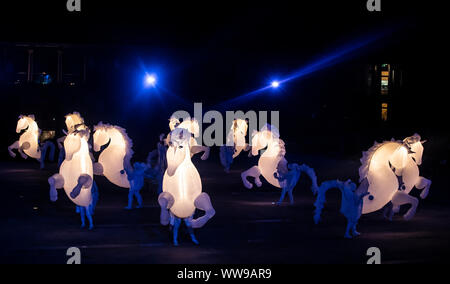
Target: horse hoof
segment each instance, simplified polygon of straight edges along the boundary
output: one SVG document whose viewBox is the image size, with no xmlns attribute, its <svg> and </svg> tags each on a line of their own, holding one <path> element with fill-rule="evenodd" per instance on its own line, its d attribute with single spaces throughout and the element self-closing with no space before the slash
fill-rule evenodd
<svg viewBox="0 0 450 284">
<path fill-rule="evenodd" d="M 414 213 L 410 212 L 408 212 L 403 216 L 404 220 L 408 221 L 412 219 L 414 217 L 415 213 L 414 211 Z"/>
<path fill-rule="evenodd" d="M 196 245 L 200 245 L 199 244 L 198 240 L 194 237 L 191 237 L 192 242 Z"/>
<path fill-rule="evenodd" d="M 428 195 L 429 194 L 429 190 L 427 189 L 425 189 L 420 195 L 421 199 L 425 199 Z"/>
</svg>

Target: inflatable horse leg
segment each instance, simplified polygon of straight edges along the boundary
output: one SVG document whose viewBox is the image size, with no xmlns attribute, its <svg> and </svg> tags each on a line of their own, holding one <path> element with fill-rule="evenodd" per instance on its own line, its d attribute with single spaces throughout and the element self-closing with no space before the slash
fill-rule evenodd
<svg viewBox="0 0 450 284">
<path fill-rule="evenodd" d="M 24 142 L 18 149 L 18 151 L 22 157 L 22 158 L 27 159 L 28 157 L 24 152 L 24 150 L 26 150 L 30 148 L 31 146 L 32 145 L 28 142 Z"/>
<path fill-rule="evenodd" d="M 94 175 L 103 175 L 103 170 L 104 172 L 103 168 L 102 164 L 101 164 L 97 162 L 98 163 L 94 163 L 93 165 L 93 169 Z"/>
<path fill-rule="evenodd" d="M 169 209 L 173 206 L 174 202 L 174 198 L 173 195 L 167 192 L 163 192 L 159 195 L 158 200 L 158 202 L 161 208 L 160 221 L 161 224 L 165 226 L 169 224 L 170 220 L 170 216 Z"/>
<path fill-rule="evenodd" d="M 78 179 L 77 185 L 74 187 L 70 194 L 70 196 L 73 200 L 74 199 L 81 193 L 81 189 L 84 187 L 90 187 L 93 181 L 92 179 L 89 175 L 85 174 L 82 174 Z"/>
<path fill-rule="evenodd" d="M 208 194 L 203 192 L 198 196 L 194 202 L 194 206 L 198 209 L 206 212 L 205 213 L 204 215 L 198 218 L 191 221 L 192 227 L 193 228 L 200 228 L 204 226 L 207 222 L 210 219 L 215 215 L 215 211 L 212 205 L 210 198 Z"/>
<path fill-rule="evenodd" d="M 128 201 L 128 205 L 123 209 L 128 210 L 130 210 L 134 207 L 132 206 L 133 202 L 134 192 L 130 189 L 129 188 Z"/>
<path fill-rule="evenodd" d="M 199 243 L 195 236 L 194 231 L 192 227 L 192 215 L 191 218 L 188 218 L 184 219 L 189 234 L 193 243 L 197 245 L 199 244 Z"/>
<path fill-rule="evenodd" d="M 410 220 L 415 215 L 417 207 L 418 207 L 418 199 L 412 196 L 411 196 L 404 192 L 400 191 L 399 191 L 394 194 L 394 195 L 392 199 L 392 203 L 394 207 L 396 206 L 400 206 L 406 204 L 411 204 L 411 207 L 404 216 L 403 216 L 405 220 Z"/>
<path fill-rule="evenodd" d="M 290 200 L 290 204 L 293 205 L 294 203 L 293 192 L 293 188 L 289 188 L 288 191 L 288 195 Z"/>
<path fill-rule="evenodd" d="M 289 197 L 290 203 L 292 205 L 294 204 L 293 191 L 293 187 L 283 186 L 282 189 L 281 195 L 279 201 L 275 204 L 280 206 L 285 198 L 286 193 L 287 193 Z"/>
<path fill-rule="evenodd" d="M 136 208 L 142 208 L 143 204 L 143 200 L 139 190 L 131 189 L 130 187 L 128 198 L 128 206 L 124 208 L 127 210 L 131 210 L 133 207 L 133 201 L 134 197 L 136 198 L 138 205 L 137 204 Z"/>
<path fill-rule="evenodd" d="M 360 234 L 356 229 L 357 222 L 354 222 L 349 219 L 347 219 L 347 223 L 346 232 L 344 236 L 344 238 L 350 239 L 356 236 L 359 236 Z"/>
<path fill-rule="evenodd" d="M 57 201 L 58 197 L 58 194 L 56 189 L 60 189 L 63 188 L 64 184 L 64 178 L 62 175 L 58 174 L 55 174 L 49 178 L 48 181 L 48 182 L 50 186 L 50 200 L 53 202 Z"/>
<path fill-rule="evenodd" d="M 350 233 L 351 228 L 352 230 L 352 225 L 350 221 L 348 219 L 346 230 L 344 237 L 344 238 L 351 239 L 352 237 Z"/>
<path fill-rule="evenodd" d="M 226 173 L 229 173 L 230 168 L 233 161 L 233 150 L 234 148 L 230 146 L 222 145 L 220 148 L 220 161 Z"/>
<path fill-rule="evenodd" d="M 77 210 L 80 214 L 81 220 L 81 228 L 84 228 L 85 226 L 85 222 L 86 216 L 89 221 L 89 230 L 92 230 L 94 226 L 93 225 L 93 220 L 92 215 L 88 207 L 77 206 Z"/>
<path fill-rule="evenodd" d="M 134 194 L 136 198 L 138 204 L 136 208 L 142 208 L 143 206 L 143 199 L 141 195 L 139 190 L 138 190 L 134 192 Z"/>
<path fill-rule="evenodd" d="M 15 142 L 8 147 L 8 151 L 10 156 L 14 158 L 16 157 L 16 154 L 11 150 L 18 150 L 19 148 L 19 141 L 17 141 Z"/>
<path fill-rule="evenodd" d="M 429 180 L 423 177 L 419 177 L 419 180 L 415 185 L 416 188 L 422 190 L 422 191 L 420 195 L 421 198 L 424 199 L 428 196 L 430 187 L 432 183 L 431 180 Z"/>
<path fill-rule="evenodd" d="M 77 206 L 77 211 L 80 215 L 81 220 L 81 224 L 80 228 L 84 228 L 85 226 L 85 220 L 86 210 L 85 208 L 81 206 Z"/>
<path fill-rule="evenodd" d="M 92 230 L 94 227 L 93 222 L 93 218 L 90 210 L 88 209 L 90 208 L 85 207 L 84 210 L 86 213 L 86 217 L 88 218 L 89 222 L 89 230 Z"/>
<path fill-rule="evenodd" d="M 198 146 L 192 146 L 190 149 L 192 155 L 194 155 L 201 152 L 204 152 L 202 156 L 201 157 L 202 160 L 207 160 L 209 156 L 210 152 L 210 148 L 205 146 L 201 146 L 197 145 Z"/>
<path fill-rule="evenodd" d="M 260 179 L 261 173 L 258 167 L 257 166 L 253 166 L 253 167 L 246 171 L 241 174 L 241 176 L 244 186 L 248 188 L 249 189 L 250 189 L 254 186 L 247 180 L 248 175 L 255 178 L 255 184 L 259 187 L 263 186 L 262 185 L 262 183 Z"/>
<path fill-rule="evenodd" d="M 352 232 L 353 236 L 357 236 L 362 235 L 356 230 L 357 222 L 352 222 L 353 226 L 352 227 Z"/>
<path fill-rule="evenodd" d="M 173 230 L 173 242 L 174 246 L 178 246 L 179 245 L 178 240 L 178 234 L 179 228 L 181 224 L 181 219 L 176 217 L 175 217 L 174 221 Z"/>
</svg>

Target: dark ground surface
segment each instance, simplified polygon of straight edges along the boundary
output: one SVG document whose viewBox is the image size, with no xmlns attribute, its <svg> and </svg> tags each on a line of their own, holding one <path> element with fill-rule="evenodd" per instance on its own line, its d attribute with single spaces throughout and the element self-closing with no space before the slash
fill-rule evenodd
<svg viewBox="0 0 450 284">
<path fill-rule="evenodd" d="M 391 223 L 383 219 L 380 211 L 362 217 L 359 224 L 360 237 L 352 240 L 343 239 L 346 221 L 339 212 L 340 196 L 337 190 L 329 192 L 322 222 L 318 225 L 313 224 L 314 198 L 309 190 L 309 181 L 304 176 L 294 190 L 295 206 L 275 206 L 271 203 L 279 199 L 279 191 L 265 183 L 261 189 L 246 190 L 240 180 L 240 172 L 250 166 L 253 161 L 240 156 L 229 175 L 224 173 L 215 154 L 207 161 L 194 160 L 202 178 L 203 190 L 211 196 L 217 215 L 205 226 L 195 232 L 201 244 L 197 247 L 191 243 L 184 229 L 180 232 L 180 247 L 172 246 L 169 229 L 159 224 L 159 208 L 156 201 L 155 185 L 148 183 L 142 191 L 145 208 L 128 211 L 123 209 L 127 201 L 127 191 L 119 189 L 102 177 L 96 178 L 100 191 L 100 198 L 94 218 L 95 230 L 80 229 L 79 215 L 75 213 L 75 207 L 66 196 L 63 190 L 59 190 L 59 200 L 55 203 L 49 202 L 47 178 L 57 171 L 56 165 L 50 163 L 47 170 L 39 170 L 37 161 L 22 161 L 19 157 L 0 163 L 0 178 L 3 204 L 0 209 L 1 243 L 0 263 L 66 263 L 66 249 L 75 245 L 81 249 L 83 263 L 300 263 L 365 263 L 368 258 L 365 253 L 369 247 L 379 247 L 383 263 L 395 263 L 437 262 L 450 254 L 450 209 L 448 205 L 448 187 L 444 185 L 444 178 L 448 176 L 448 168 L 441 167 L 433 170 L 428 177 L 434 181 L 428 199 L 420 202 L 417 214 L 412 221 L 406 222 L 398 214 Z M 355 178 L 359 164 L 357 158 L 345 159 L 333 159 L 316 156 L 302 156 L 297 159 L 316 168 L 320 182 L 335 178 Z"/>
</svg>

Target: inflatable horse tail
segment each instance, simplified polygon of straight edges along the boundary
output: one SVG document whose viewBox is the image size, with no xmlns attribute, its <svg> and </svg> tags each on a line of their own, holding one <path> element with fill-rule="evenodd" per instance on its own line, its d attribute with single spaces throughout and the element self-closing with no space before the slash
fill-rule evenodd
<svg viewBox="0 0 450 284">
<path fill-rule="evenodd" d="M 316 173 L 313 168 L 312 168 L 305 164 L 302 165 L 297 167 L 300 174 L 303 173 L 305 173 L 311 180 L 311 191 L 312 191 L 314 195 L 316 195 L 319 189 L 319 187 L 317 184 L 317 178 Z M 282 182 L 282 179 L 277 179 L 281 182 Z"/>
<path fill-rule="evenodd" d="M 330 181 L 326 181 L 322 183 L 317 192 L 317 198 L 314 204 L 315 208 L 316 208 L 314 212 L 314 220 L 315 224 L 318 224 L 321 218 L 321 216 L 322 210 L 326 201 L 326 193 L 329 189 L 334 188 L 340 188 L 340 184 L 341 182 L 337 180 L 332 180 Z"/>
<path fill-rule="evenodd" d="M 317 177 L 315 172 L 313 168 L 310 167 L 303 163 L 300 167 L 298 164 L 294 163 L 294 164 L 288 164 L 289 172 L 287 175 L 279 175 L 277 171 L 274 175 L 274 176 L 282 185 L 283 188 L 289 188 L 293 189 L 297 183 L 299 179 L 302 172 L 307 174 L 310 179 L 311 179 L 311 190 L 315 196 L 317 193 L 319 188 L 317 182 Z M 297 172 L 295 176 L 290 173 L 295 172 L 293 171 Z"/>
<path fill-rule="evenodd" d="M 311 190 L 315 196 L 318 193 L 319 189 L 317 181 L 317 177 L 315 172 L 313 168 L 310 167 L 305 164 L 304 164 L 300 166 L 300 172 L 304 172 L 310 178 L 312 183 L 311 186 Z"/>
</svg>

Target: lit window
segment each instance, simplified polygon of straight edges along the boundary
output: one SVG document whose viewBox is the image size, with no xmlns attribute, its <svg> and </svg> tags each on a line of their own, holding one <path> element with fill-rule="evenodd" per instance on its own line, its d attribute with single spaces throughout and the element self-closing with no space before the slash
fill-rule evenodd
<svg viewBox="0 0 450 284">
<path fill-rule="evenodd" d="M 387 121 L 388 119 L 388 104 L 386 103 L 382 103 L 381 108 L 381 118 L 383 121 Z"/>
<path fill-rule="evenodd" d="M 390 79 L 390 64 L 382 64 L 381 67 L 381 94 L 384 95 L 388 94 L 389 83 Z"/>
</svg>

